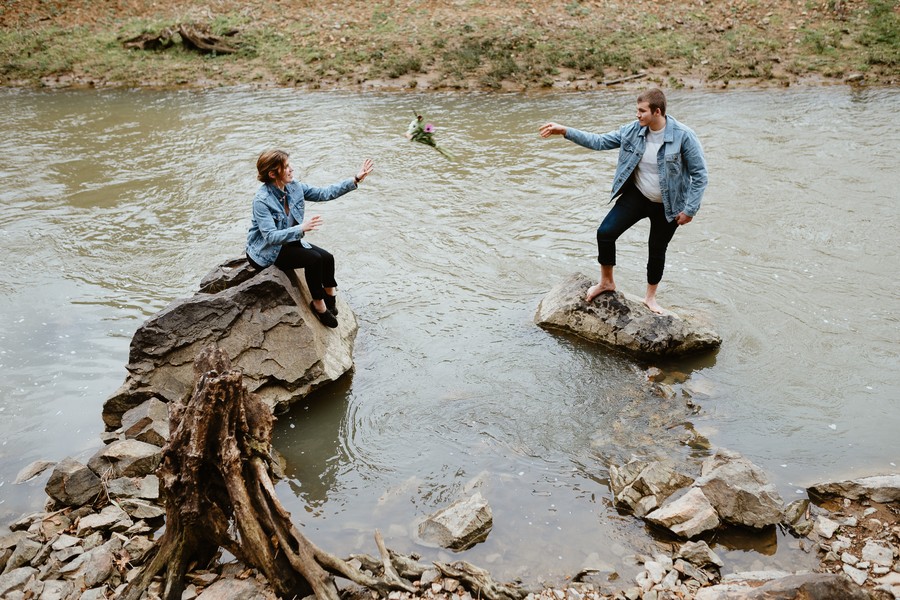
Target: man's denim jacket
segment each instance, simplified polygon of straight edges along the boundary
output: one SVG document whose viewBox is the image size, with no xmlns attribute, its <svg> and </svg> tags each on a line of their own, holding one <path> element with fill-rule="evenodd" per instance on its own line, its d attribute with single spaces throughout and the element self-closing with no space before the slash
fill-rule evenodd
<svg viewBox="0 0 900 600">
<path fill-rule="evenodd" d="M 247 255 L 260 266 L 274 265 L 283 244 L 297 241 L 304 237 L 301 225 L 304 219 L 305 201 L 320 202 L 331 200 L 358 188 L 355 180 L 351 178 L 324 188 L 313 187 L 301 182 L 293 181 L 285 186 L 288 202 L 290 217 L 285 214 L 282 200 L 284 193 L 272 184 L 262 184 L 253 199 L 251 224 L 247 237 Z M 302 241 L 303 245 L 309 247 L 308 243 Z"/>
<path fill-rule="evenodd" d="M 667 220 L 672 222 L 681 211 L 692 218 L 698 212 L 707 182 L 707 168 L 701 144 L 693 131 L 670 116 L 667 116 L 663 144 L 657 156 L 661 194 Z M 639 163 L 645 150 L 647 129 L 636 121 L 622 126 L 619 130 L 600 135 L 567 127 L 565 138 L 584 147 L 596 150 L 620 149 L 617 167 L 614 177 L 611 198 L 616 197 Z"/>
</svg>

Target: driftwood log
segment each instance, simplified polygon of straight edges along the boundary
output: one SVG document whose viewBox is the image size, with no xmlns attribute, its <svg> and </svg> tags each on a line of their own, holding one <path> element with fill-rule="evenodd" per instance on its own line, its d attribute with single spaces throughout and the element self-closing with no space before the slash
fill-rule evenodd
<svg viewBox="0 0 900 600">
<path fill-rule="evenodd" d="M 187 48 L 206 54 L 231 54 L 238 50 L 227 43 L 223 38 L 235 35 L 237 30 L 228 31 L 222 36 L 213 35 L 207 26 L 183 23 L 176 26 L 167 27 L 156 33 L 144 33 L 123 41 L 124 48 L 147 50 L 160 50 L 165 49 L 175 44 L 179 35 L 182 45 Z"/>
<path fill-rule="evenodd" d="M 138 600 L 153 578 L 163 574 L 162 600 L 180 600 L 189 568 L 209 566 L 221 548 L 262 573 L 278 596 L 302 598 L 312 593 L 320 600 L 339 600 L 335 574 L 386 596 L 394 590 L 416 593 L 413 583 L 428 567 L 386 548 L 378 530 L 374 533 L 381 560 L 364 555 L 341 559 L 317 547 L 298 531 L 275 494 L 272 478 L 275 466 L 271 445 L 273 417 L 269 408 L 248 391 L 242 382 L 242 372 L 232 369 L 229 358 L 216 346 L 208 346 L 198 355 L 194 367 L 196 379 L 193 395 L 185 402 L 175 403 L 170 409 L 170 433 L 157 474 L 166 511 L 166 528 L 146 563 L 123 592 L 122 599 Z M 458 579 L 474 596 L 492 600 L 520 600 L 528 593 L 519 586 L 495 583 L 488 573 L 462 560 L 449 565 L 433 563 L 440 572 Z"/>
</svg>

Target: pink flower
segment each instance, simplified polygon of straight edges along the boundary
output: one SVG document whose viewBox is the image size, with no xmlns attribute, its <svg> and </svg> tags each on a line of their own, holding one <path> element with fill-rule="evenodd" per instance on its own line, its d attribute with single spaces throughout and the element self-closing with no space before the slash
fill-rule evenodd
<svg viewBox="0 0 900 600">
<path fill-rule="evenodd" d="M 434 130 L 434 126 L 430 123 L 425 125 L 424 130 L 427 133 L 432 133 Z"/>
</svg>

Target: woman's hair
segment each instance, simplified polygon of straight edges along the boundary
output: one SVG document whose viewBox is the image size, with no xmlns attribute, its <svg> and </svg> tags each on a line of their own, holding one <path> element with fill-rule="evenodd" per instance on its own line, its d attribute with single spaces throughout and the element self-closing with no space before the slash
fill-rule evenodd
<svg viewBox="0 0 900 600">
<path fill-rule="evenodd" d="M 263 152 L 259 157 L 257 161 L 258 180 L 264 183 L 271 183 L 275 180 L 269 173 L 274 170 L 276 177 L 281 177 L 287 167 L 289 156 L 286 152 L 275 149 Z"/>
<path fill-rule="evenodd" d="M 666 98 L 663 92 L 658 88 L 652 88 L 645 91 L 638 96 L 637 101 L 638 103 L 647 102 L 652 114 L 657 108 L 661 111 L 661 115 L 666 116 Z"/>
</svg>

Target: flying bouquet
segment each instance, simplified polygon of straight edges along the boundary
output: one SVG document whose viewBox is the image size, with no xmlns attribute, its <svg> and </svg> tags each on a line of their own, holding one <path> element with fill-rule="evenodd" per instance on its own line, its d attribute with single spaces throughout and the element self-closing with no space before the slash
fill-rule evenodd
<svg viewBox="0 0 900 600">
<path fill-rule="evenodd" d="M 452 160 L 454 157 L 448 152 L 436 144 L 433 136 L 435 129 L 433 125 L 429 123 L 426 124 L 422 115 L 416 113 L 416 118 L 411 121 L 405 135 L 409 140 L 425 144 L 434 148 L 447 158 Z"/>
</svg>

